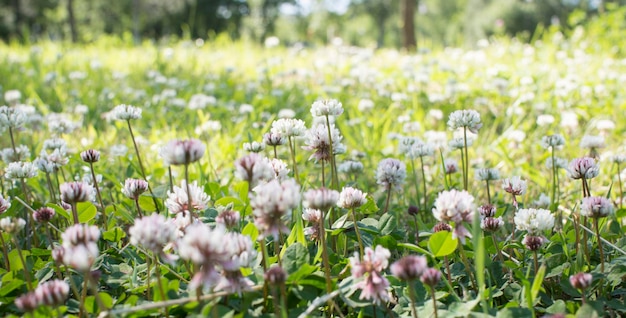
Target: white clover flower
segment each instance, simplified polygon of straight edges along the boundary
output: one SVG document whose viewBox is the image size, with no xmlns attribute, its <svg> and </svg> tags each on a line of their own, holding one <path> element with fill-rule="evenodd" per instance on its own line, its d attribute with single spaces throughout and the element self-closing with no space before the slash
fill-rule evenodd
<svg viewBox="0 0 626 318">
<path fill-rule="evenodd" d="M 382 274 L 389 264 L 388 260 L 391 255 L 389 250 L 379 245 L 374 249 L 366 246 L 362 261 L 359 257 L 357 252 L 355 256 L 350 258 L 352 277 L 356 279 L 363 278 L 355 284 L 353 288 L 361 290 L 360 299 L 364 299 L 372 301 L 377 304 L 389 300 L 389 294 L 387 290 L 389 286 L 389 282 Z"/>
<path fill-rule="evenodd" d="M 552 148 L 559 149 L 565 144 L 565 140 L 563 136 L 559 134 L 553 134 L 555 135 L 551 135 L 543 136 L 540 143 L 541 146 L 546 149 Z"/>
<path fill-rule="evenodd" d="M 555 119 L 554 116 L 553 116 L 549 114 L 542 114 L 538 116 L 537 117 L 536 122 L 538 126 L 546 126 L 551 124 L 554 123 Z"/>
<path fill-rule="evenodd" d="M 15 234 L 20 231 L 25 227 L 26 223 L 24 219 L 18 218 L 5 217 L 5 218 L 0 219 L 0 231 L 1 229 L 4 233 L 11 234 Z"/>
<path fill-rule="evenodd" d="M 244 143 L 243 145 L 243 149 L 248 152 L 259 153 L 265 150 L 266 144 L 255 141 L 254 141 L 250 143 Z"/>
<path fill-rule="evenodd" d="M 311 114 L 316 117 L 325 116 L 337 116 L 342 114 L 343 110 L 342 103 L 337 100 L 333 99 L 329 99 L 327 100 L 319 100 L 314 102 L 311 107 Z"/>
<path fill-rule="evenodd" d="M 359 207 L 367 203 L 367 194 L 362 192 L 362 191 L 352 187 L 344 187 L 340 193 L 339 198 L 337 202 L 337 206 L 342 207 L 340 208 L 350 209 Z"/>
<path fill-rule="evenodd" d="M 583 157 L 581 158 L 577 158 L 572 160 L 569 165 L 567 171 L 568 176 L 573 179 L 583 179 L 581 178 L 590 179 L 596 177 L 599 173 L 599 167 L 594 159 L 589 157 Z"/>
<path fill-rule="evenodd" d="M 475 179 L 479 181 L 488 181 L 499 180 L 500 178 L 500 173 L 498 169 L 492 168 L 481 168 L 475 170 Z"/>
<path fill-rule="evenodd" d="M 456 137 L 458 138 L 454 138 L 450 139 L 448 144 L 451 149 L 464 149 L 465 147 L 465 139 L 461 137 Z M 468 136 L 467 141 L 467 146 L 469 147 L 473 145 L 474 139 Z"/>
<path fill-rule="evenodd" d="M 8 163 L 28 160 L 30 157 L 30 150 L 27 146 L 23 145 L 19 145 L 14 149 L 10 147 L 0 150 L 0 155 L 3 161 L 8 164 Z"/>
<path fill-rule="evenodd" d="M 282 119 L 275 120 L 272 124 L 271 132 L 275 133 L 279 133 L 286 137 L 296 137 L 304 135 L 306 129 L 304 121 L 298 119 L 286 118 L 280 118 Z"/>
<path fill-rule="evenodd" d="M 6 102 L 7 103 L 11 105 L 15 104 L 19 102 L 22 96 L 21 92 L 18 90 L 7 90 L 4 94 L 4 99 Z"/>
<path fill-rule="evenodd" d="M 422 142 L 419 138 L 413 137 L 407 137 L 403 136 L 399 138 L 398 146 L 398 150 L 399 154 L 407 156 L 410 156 L 412 153 L 412 149 L 415 144 L 422 143 Z"/>
<path fill-rule="evenodd" d="M 133 119 L 140 119 L 142 116 L 142 109 L 131 105 L 121 104 L 115 107 L 111 112 L 111 117 L 116 120 L 122 120 L 127 121 Z"/>
<path fill-rule="evenodd" d="M 466 191 L 458 191 L 454 189 L 453 190 L 440 192 L 434 203 L 434 207 L 432 210 L 434 217 L 441 222 L 454 222 L 455 224 L 454 230 L 452 234 L 453 238 L 459 238 L 459 239 L 463 245 L 466 237 L 472 237 L 470 232 L 465 228 L 462 222 L 472 222 L 473 214 L 475 213 L 474 198 Z"/>
<path fill-rule="evenodd" d="M 356 174 L 362 172 L 364 168 L 363 164 L 360 162 L 352 160 L 348 160 L 339 164 L 337 167 L 338 172 L 352 174 Z"/>
<path fill-rule="evenodd" d="M 287 178 L 290 171 L 287 167 L 287 163 L 282 160 L 274 158 L 273 159 L 265 158 L 264 157 L 265 162 L 273 169 L 274 173 L 276 179 L 280 181 L 284 180 Z"/>
<path fill-rule="evenodd" d="M 287 141 L 287 139 L 279 133 L 270 132 L 263 135 L 263 141 L 267 146 L 271 146 L 276 147 L 274 146 L 284 145 Z"/>
<path fill-rule="evenodd" d="M 473 110 L 457 110 L 450 114 L 448 122 L 448 126 L 451 130 L 455 130 L 459 128 L 466 128 L 472 132 L 476 134 L 482 126 L 480 115 L 477 111 Z"/>
<path fill-rule="evenodd" d="M 276 177 L 276 172 L 264 157 L 256 153 L 252 153 L 240 158 L 235 161 L 235 177 L 241 180 L 247 181 L 249 184 L 249 188 L 252 189 L 260 182 L 270 180 Z"/>
<path fill-rule="evenodd" d="M 111 157 L 121 157 L 126 155 L 128 151 L 128 147 L 124 145 L 120 144 L 116 145 L 114 145 L 109 148 L 109 153 Z"/>
<path fill-rule="evenodd" d="M 5 177 L 9 179 L 16 179 L 31 178 L 37 176 L 38 172 L 37 167 L 33 163 L 29 162 L 25 162 L 19 161 L 21 162 L 11 162 L 5 169 Z"/>
<path fill-rule="evenodd" d="M 446 132 L 442 131 L 426 131 L 424 134 L 427 143 L 432 144 L 435 148 L 440 149 L 444 148 L 448 145 L 448 141 Z"/>
<path fill-rule="evenodd" d="M 197 135 L 201 135 L 206 134 L 218 132 L 222 129 L 222 124 L 218 121 L 213 120 L 209 120 L 196 127 L 194 130 Z"/>
<path fill-rule="evenodd" d="M 374 107 L 375 105 L 373 101 L 369 99 L 360 99 L 357 108 L 359 111 L 360 112 L 367 112 L 371 111 Z"/>
<path fill-rule="evenodd" d="M 396 159 L 391 158 L 387 158 L 382 160 L 379 164 L 376 172 L 377 184 L 382 185 L 386 189 L 397 188 L 401 188 L 404 183 L 406 176 L 406 167 L 404 163 Z"/>
<path fill-rule="evenodd" d="M 60 114 L 54 113 L 47 116 L 46 121 L 47 119 L 48 130 L 53 133 L 58 135 L 65 134 L 69 134 L 71 133 L 80 127 L 80 124 L 71 120 L 70 116 L 66 114 Z"/>
<path fill-rule="evenodd" d="M 411 158 L 416 158 L 428 156 L 432 156 L 434 153 L 435 148 L 432 144 L 424 143 L 420 142 L 413 145 L 409 151 L 408 157 Z"/>
<path fill-rule="evenodd" d="M 534 235 L 544 231 L 552 229 L 554 226 L 555 219 L 549 210 L 543 209 L 536 209 L 530 208 L 528 209 L 519 209 L 516 213 L 514 217 L 514 221 L 517 230 L 524 231 Z"/>
<path fill-rule="evenodd" d="M 148 190 L 148 184 L 145 180 L 129 178 L 126 179 L 121 191 L 127 197 L 133 200 L 137 200 L 141 194 Z"/>
<path fill-rule="evenodd" d="M 459 167 L 458 163 L 455 159 L 449 158 L 445 158 L 444 161 L 443 165 L 445 169 L 445 173 L 447 174 L 451 174 L 455 173 L 459 171 Z"/>
<path fill-rule="evenodd" d="M 204 155 L 205 149 L 205 145 L 199 140 L 194 138 L 186 140 L 173 140 L 169 142 L 160 150 L 160 154 L 164 161 L 164 165 L 187 165 L 197 161 Z"/>
<path fill-rule="evenodd" d="M 331 141 L 328 134 L 328 127 L 324 124 L 320 124 L 312 127 L 305 132 L 305 145 L 302 149 L 310 150 L 314 152 L 309 159 L 314 159 L 317 161 L 329 161 L 331 157 L 330 149 L 331 145 Z M 339 131 L 332 123 L 330 129 L 332 140 L 333 153 L 339 147 L 343 136 L 341 136 Z"/>
<path fill-rule="evenodd" d="M 527 184 L 526 180 L 522 180 L 519 176 L 513 176 L 513 177 L 505 179 L 502 180 L 502 182 L 503 190 L 514 195 L 522 195 L 526 192 L 527 188 Z"/>
<path fill-rule="evenodd" d="M 337 205 L 339 198 L 339 192 L 330 189 L 324 188 L 318 189 L 311 189 L 307 191 L 304 195 L 304 206 L 309 208 L 318 209 L 323 211 L 327 211 L 331 208 Z"/>
<path fill-rule="evenodd" d="M 27 120 L 26 114 L 20 110 L 16 108 L 4 106 L 0 106 L 0 126 L 2 129 L 9 128 L 17 128 L 22 127 Z"/>
<path fill-rule="evenodd" d="M 129 229 L 130 241 L 131 244 L 137 246 L 141 246 L 149 250 L 158 255 L 164 255 L 163 250 L 165 246 L 177 240 L 178 236 L 178 230 L 175 225 L 160 214 L 154 213 L 154 214 L 135 220 L 135 224 Z"/>
<path fill-rule="evenodd" d="M 605 146 L 605 141 L 604 136 L 596 136 L 586 135 L 581 139 L 580 146 L 582 148 L 591 149 L 604 148 Z"/>
<path fill-rule="evenodd" d="M 611 157 L 611 161 L 614 163 L 619 164 L 626 162 L 626 154 L 617 154 Z"/>
<path fill-rule="evenodd" d="M 501 217 L 496 217 L 498 218 L 492 217 L 486 217 L 481 219 L 481 229 L 488 232 L 494 232 L 498 230 L 503 226 L 504 226 L 504 222 Z"/>
<path fill-rule="evenodd" d="M 78 202 L 82 202 L 93 201 L 95 197 L 95 188 L 86 182 L 81 182 L 78 181 L 74 182 L 67 182 L 60 185 L 60 193 L 62 201 L 69 204 L 73 204 Z"/>
<path fill-rule="evenodd" d="M 612 203 L 609 199 L 602 197 L 586 197 L 582 199 L 581 210 L 581 215 L 588 217 L 594 218 L 598 218 L 605 217 L 609 215 L 614 212 L 614 207 Z"/>
<path fill-rule="evenodd" d="M 291 217 L 291 211 L 300 204 L 300 187 L 292 178 L 281 182 L 277 180 L 273 180 L 254 188 L 255 196 L 250 200 L 250 204 L 253 210 L 254 222 L 260 233 L 260 238 L 264 238 L 268 236 L 272 236 L 277 239 L 280 233 L 290 233 L 284 222 Z"/>
<path fill-rule="evenodd" d="M 197 185 L 197 180 L 187 186 L 186 180 L 182 180 L 180 187 L 176 186 L 173 187 L 173 192 L 167 191 L 167 198 L 165 201 L 165 205 L 172 214 L 182 213 L 186 215 L 188 211 L 202 211 L 207 208 L 210 198 L 201 187 Z M 190 195 L 187 194 L 187 188 L 189 188 Z M 191 202 L 189 205 L 189 196 L 191 198 Z"/>
<path fill-rule="evenodd" d="M 607 119 L 601 119 L 603 120 L 598 120 L 596 123 L 596 128 L 601 131 L 603 131 L 614 130 L 616 126 L 614 122 L 614 121 Z"/>
<path fill-rule="evenodd" d="M 95 226 L 90 226 L 86 224 L 75 224 L 75 225 L 68 227 L 61 236 L 63 241 L 62 245 L 57 252 L 53 251 L 53 255 L 58 254 L 62 263 L 75 269 L 82 272 L 89 271 L 94 263 L 99 254 L 99 249 L 97 243 L 100 237 L 100 230 Z"/>
<path fill-rule="evenodd" d="M 196 265 L 201 266 L 192 279 L 189 287 L 193 289 L 202 286 L 210 289 L 217 285 L 221 279 L 217 267 L 227 260 L 228 254 L 226 250 L 228 244 L 226 243 L 227 233 L 223 226 L 219 226 L 212 228 L 200 222 L 187 226 L 185 235 L 177 243 L 179 255 L 182 259 L 189 260 Z"/>
<path fill-rule="evenodd" d="M 564 158 L 556 157 L 554 159 L 550 157 L 546 159 L 546 167 L 551 170 L 555 167 L 558 169 L 567 169 L 568 165 L 568 161 Z"/>
</svg>

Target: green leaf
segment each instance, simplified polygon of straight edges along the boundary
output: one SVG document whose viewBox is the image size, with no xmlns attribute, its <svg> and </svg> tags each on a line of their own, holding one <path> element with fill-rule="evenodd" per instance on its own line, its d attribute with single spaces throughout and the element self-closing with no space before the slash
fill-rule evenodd
<svg viewBox="0 0 626 318">
<path fill-rule="evenodd" d="M 118 242 L 127 235 L 126 234 L 120 227 L 115 227 L 103 233 L 103 238 L 108 241 L 114 242 Z"/>
<path fill-rule="evenodd" d="M 601 317 L 600 313 L 598 313 L 594 307 L 589 304 L 583 304 L 585 305 L 581 306 L 577 312 L 575 317 L 580 318 L 596 318 Z"/>
<path fill-rule="evenodd" d="M 518 307 L 516 308 L 505 308 L 497 312 L 496 318 L 520 318 L 533 317 L 532 312 L 531 310 L 527 308 Z"/>
<path fill-rule="evenodd" d="M 259 234 L 259 232 L 257 228 L 254 224 L 255 223 L 249 222 L 251 223 L 246 224 L 242 230 L 242 234 L 245 235 L 250 236 L 250 237 L 253 242 L 256 241 L 257 238 Z"/>
<path fill-rule="evenodd" d="M 442 257 L 447 256 L 453 253 L 457 249 L 458 243 L 458 239 L 452 239 L 452 233 L 448 231 L 441 231 L 433 234 L 429 239 L 428 243 L 428 247 L 435 257 Z"/>
<path fill-rule="evenodd" d="M 416 245 L 409 243 L 398 243 L 397 247 L 405 248 L 409 250 L 415 251 L 431 257 L 434 257 L 434 255 L 430 252 Z"/>
<path fill-rule="evenodd" d="M 546 270 L 546 266 L 542 265 L 537 272 L 533 281 L 533 283 L 531 289 L 531 294 L 532 304 L 534 305 L 542 285 Z"/>
<path fill-rule="evenodd" d="M 248 182 L 244 181 L 240 181 L 242 182 L 235 183 L 233 186 L 234 191 L 238 194 L 239 198 L 245 203 L 249 202 L 248 194 L 249 192 L 249 188 Z"/>
<path fill-rule="evenodd" d="M 7 282 L 2 282 L 2 284 L 0 288 L 0 296 L 5 296 L 24 285 L 26 283 L 25 282 L 19 279 L 16 278 Z"/>
<path fill-rule="evenodd" d="M 8 253 L 10 266 L 12 271 L 16 271 L 21 270 L 24 268 L 17 249 L 13 249 Z M 25 261 L 27 262 L 26 258 L 31 254 L 28 250 L 22 250 L 22 254 L 24 258 Z"/>
<path fill-rule="evenodd" d="M 153 212 L 157 210 L 156 209 L 153 198 L 149 196 L 147 196 L 143 195 L 139 197 L 139 205 L 144 215 L 148 215 L 152 213 L 149 212 Z"/>
<path fill-rule="evenodd" d="M 94 219 L 97 213 L 96 207 L 90 202 L 80 202 L 76 204 L 77 214 L 78 212 L 78 219 L 80 223 L 87 223 L 93 219 Z"/>
<path fill-rule="evenodd" d="M 295 272 L 304 265 L 309 263 L 310 256 L 308 251 L 305 246 L 297 242 L 293 243 L 287 249 L 282 260 L 284 268 L 287 274 L 291 274 Z"/>
<path fill-rule="evenodd" d="M 54 209 L 56 213 L 56 214 L 60 215 L 66 219 L 67 220 L 72 222 L 70 213 L 58 205 L 57 204 L 49 203 L 46 206 Z"/>
<path fill-rule="evenodd" d="M 367 201 L 365 204 L 358 208 L 358 212 L 365 214 L 371 214 L 375 213 L 379 211 L 379 208 L 376 203 L 372 195 L 368 193 L 367 197 Z"/>
<path fill-rule="evenodd" d="M 392 233 L 397 227 L 397 222 L 395 216 L 389 213 L 387 213 L 380 218 L 378 222 L 378 228 L 381 234 L 384 235 L 388 235 Z"/>
</svg>

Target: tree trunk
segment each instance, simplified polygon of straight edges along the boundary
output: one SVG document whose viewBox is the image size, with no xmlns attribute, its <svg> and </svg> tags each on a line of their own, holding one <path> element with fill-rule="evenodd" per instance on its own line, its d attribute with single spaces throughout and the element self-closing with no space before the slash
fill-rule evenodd
<svg viewBox="0 0 626 318">
<path fill-rule="evenodd" d="M 139 44 L 140 42 L 139 26 L 140 24 L 139 17 L 140 5 L 139 0 L 132 0 L 132 26 L 133 40 L 135 44 Z"/>
<path fill-rule="evenodd" d="M 415 12 L 417 5 L 417 0 L 403 0 L 402 3 L 403 27 L 403 44 L 405 49 L 409 51 L 415 51 L 417 46 L 415 32 Z"/>
<path fill-rule="evenodd" d="M 74 14 L 74 9 L 73 0 L 67 0 L 67 5 L 68 21 L 70 29 L 71 37 L 72 42 L 75 43 L 78 41 L 78 34 L 76 22 Z"/>
<path fill-rule="evenodd" d="M 386 28 L 385 23 L 387 19 L 385 18 L 387 17 L 379 17 L 379 19 L 377 19 L 378 32 L 377 45 L 378 48 L 382 48 L 384 45 L 385 36 L 386 32 Z"/>
</svg>

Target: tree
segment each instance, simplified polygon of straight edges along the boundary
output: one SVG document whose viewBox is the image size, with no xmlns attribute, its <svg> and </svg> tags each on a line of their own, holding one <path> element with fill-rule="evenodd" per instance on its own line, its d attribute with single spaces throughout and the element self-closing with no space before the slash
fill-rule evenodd
<svg viewBox="0 0 626 318">
<path fill-rule="evenodd" d="M 414 51 L 417 47 L 415 32 L 415 13 L 417 5 L 417 0 L 402 0 L 403 29 L 403 44 L 404 48 L 410 51 Z"/>
</svg>

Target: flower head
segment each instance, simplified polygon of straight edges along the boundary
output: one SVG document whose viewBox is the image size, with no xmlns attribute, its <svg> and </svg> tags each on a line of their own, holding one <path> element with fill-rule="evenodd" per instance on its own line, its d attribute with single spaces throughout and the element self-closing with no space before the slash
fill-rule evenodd
<svg viewBox="0 0 626 318">
<path fill-rule="evenodd" d="M 339 164 L 337 168 L 338 172 L 346 173 L 351 174 L 356 174 L 362 172 L 364 167 L 362 163 L 357 161 L 352 160 L 348 160 Z"/>
<path fill-rule="evenodd" d="M 164 255 L 163 249 L 168 244 L 177 240 L 178 236 L 178 231 L 174 224 L 170 222 L 161 214 L 154 213 L 154 214 L 135 220 L 135 224 L 129 229 L 130 241 L 131 244 L 137 246 L 141 246 L 149 250 L 158 255 Z"/>
<path fill-rule="evenodd" d="M 553 148 L 558 148 L 562 147 L 565 143 L 565 140 L 563 136 L 559 134 L 556 134 L 552 135 L 543 136 L 540 143 L 542 147 L 546 149 Z"/>
<path fill-rule="evenodd" d="M 17 108 L 4 106 L 0 106 L 0 126 L 2 129 L 9 128 L 17 128 L 22 127 L 27 120 L 27 116 L 24 112 Z"/>
<path fill-rule="evenodd" d="M 89 183 L 78 181 L 73 182 L 68 182 L 61 184 L 60 189 L 62 202 L 63 201 L 70 204 L 81 202 L 93 201 L 94 197 L 95 189 Z"/>
<path fill-rule="evenodd" d="M 47 207 L 42 207 L 33 212 L 33 219 L 37 222 L 43 223 L 48 222 L 53 218 L 56 213 L 54 209 Z"/>
<path fill-rule="evenodd" d="M 480 115 L 477 111 L 473 110 L 457 110 L 450 114 L 448 122 L 448 127 L 453 130 L 460 128 L 465 128 L 469 129 L 472 133 L 477 133 L 482 126 Z"/>
<path fill-rule="evenodd" d="M 453 159 L 449 158 L 446 158 L 444 161 L 445 173 L 447 174 L 451 174 L 455 173 L 459 171 L 459 167 L 457 161 Z"/>
<path fill-rule="evenodd" d="M 379 245 L 374 249 L 370 247 L 366 247 L 362 260 L 359 260 L 358 254 L 350 258 L 352 278 L 364 278 L 354 285 L 354 289 L 361 289 L 360 299 L 364 299 L 372 301 L 377 304 L 383 301 L 389 300 L 389 296 L 387 289 L 389 286 L 389 281 L 382 275 L 382 271 L 387 268 L 390 255 L 390 251 Z"/>
<path fill-rule="evenodd" d="M 1 150 L 0 155 L 5 163 L 8 163 L 28 160 L 30 157 L 30 150 L 27 146 L 23 145 L 17 145 L 15 149 L 11 148 L 6 148 Z"/>
<path fill-rule="evenodd" d="M 80 153 L 80 156 L 83 161 L 89 163 L 93 163 L 99 161 L 100 157 L 100 152 L 97 150 L 93 149 L 89 149 Z"/>
<path fill-rule="evenodd" d="M 217 267 L 223 262 L 227 260 L 226 232 L 224 228 L 220 226 L 213 228 L 201 223 L 195 223 L 187 227 L 185 235 L 177 244 L 180 257 L 185 260 L 189 260 L 202 268 L 194 276 L 190 284 L 190 288 L 195 288 L 201 286 L 208 288 L 214 287 L 220 281 L 220 276 Z"/>
<path fill-rule="evenodd" d="M 254 188 L 255 194 L 250 203 L 253 209 L 254 222 L 260 233 L 259 237 L 264 238 L 270 235 L 277 239 L 280 233 L 289 233 L 289 229 L 285 225 L 285 220 L 291 216 L 291 211 L 299 205 L 300 201 L 300 187 L 292 178 L 281 182 L 277 180 L 273 180 L 267 183 Z"/>
<path fill-rule="evenodd" d="M 586 197 L 582 199 L 581 210 L 581 215 L 588 217 L 594 218 L 598 218 L 605 217 L 613 213 L 614 208 L 612 203 L 609 199 L 602 197 Z"/>
<path fill-rule="evenodd" d="M 572 160 L 569 165 L 567 171 L 569 177 L 573 179 L 583 179 L 581 178 L 590 179 L 596 177 L 599 173 L 599 168 L 594 159 L 590 157 L 583 157 L 581 158 L 577 158 Z"/>
<path fill-rule="evenodd" d="M 58 247 L 53 253 L 54 259 L 81 272 L 86 272 L 90 270 L 99 254 L 99 249 L 97 243 L 100 237 L 100 230 L 95 226 L 91 226 L 84 224 L 76 224 L 68 228 L 61 236 L 63 241 L 62 246 Z"/>
<path fill-rule="evenodd" d="M 424 284 L 431 287 L 432 288 L 438 284 L 441 279 L 441 271 L 435 268 L 427 268 L 422 274 L 420 278 L 423 284 Z"/>
<path fill-rule="evenodd" d="M 68 284 L 64 280 L 56 280 L 48 281 L 40 284 L 35 290 L 34 293 L 39 303 L 49 306 L 56 307 L 64 304 L 68 297 L 70 288 Z"/>
<path fill-rule="evenodd" d="M 324 211 L 328 211 L 332 207 L 336 206 L 339 199 L 339 192 L 330 189 L 324 188 L 318 189 L 312 189 L 307 191 L 304 195 L 304 205 L 307 207 Z"/>
<path fill-rule="evenodd" d="M 453 238 L 459 238 L 462 243 L 464 243 L 466 237 L 471 237 L 471 233 L 463 226 L 462 222 L 472 222 L 475 207 L 474 204 L 474 197 L 470 195 L 467 191 L 460 191 L 453 189 L 453 190 L 440 192 L 436 199 L 432 211 L 436 219 L 443 222 L 454 222 L 455 224 L 453 234 Z"/>
<path fill-rule="evenodd" d="M 294 137 L 301 136 L 305 133 L 306 129 L 304 121 L 298 119 L 286 118 L 282 118 L 273 122 L 271 130 L 272 133 L 278 133 L 286 137 Z"/>
<path fill-rule="evenodd" d="M 0 230 L 8 234 L 15 234 L 22 230 L 25 226 L 26 224 L 25 220 L 21 218 L 16 218 L 6 217 L 1 219 L 0 220 Z"/>
<path fill-rule="evenodd" d="M 475 174 L 475 179 L 479 181 L 488 181 L 499 180 L 500 178 L 500 173 L 498 169 L 492 168 L 482 168 L 480 169 L 476 169 Z"/>
<path fill-rule="evenodd" d="M 332 140 L 332 146 L 333 152 L 339 148 L 340 148 L 342 137 L 339 131 L 332 123 L 330 129 L 331 135 L 329 139 L 328 127 L 324 124 L 318 124 L 305 132 L 305 145 L 303 148 L 314 152 L 309 159 L 314 159 L 317 161 L 329 161 L 332 155 L 331 150 L 331 138 Z"/>
<path fill-rule="evenodd" d="M 284 145 L 287 141 L 287 139 L 281 134 L 277 132 L 270 132 L 263 135 L 263 142 L 268 146 L 273 146 L 273 147 L 281 145 Z"/>
<path fill-rule="evenodd" d="M 165 205 L 172 214 L 182 213 L 185 214 L 190 211 L 202 211 L 207 208 L 210 197 L 206 194 L 202 188 L 198 186 L 196 181 L 188 185 L 187 184 L 186 180 L 182 180 L 180 187 L 176 186 L 173 187 L 173 192 L 167 191 L 168 198 L 165 201 Z M 189 203 L 189 197 L 191 197 L 191 203 Z M 189 194 L 188 196 L 187 189 L 189 189 Z"/>
<path fill-rule="evenodd" d="M 387 158 L 382 160 L 379 164 L 376 172 L 377 182 L 380 185 L 384 186 L 385 189 L 400 188 L 403 184 L 405 180 L 406 176 L 406 167 L 404 163 L 396 159 L 391 158 Z"/>
<path fill-rule="evenodd" d="M 37 176 L 38 172 L 37 167 L 33 163 L 29 162 L 11 162 L 5 169 L 5 177 L 9 179 L 16 179 L 31 178 Z"/>
<path fill-rule="evenodd" d="M 272 167 L 264 158 L 264 157 L 256 153 L 251 153 L 240 158 L 235 161 L 235 176 L 240 179 L 248 182 L 251 190 L 260 182 L 270 180 L 276 177 L 275 171 Z"/>
<path fill-rule="evenodd" d="M 349 187 L 344 187 L 340 193 L 337 205 L 342 208 L 349 209 L 356 208 L 361 206 L 367 202 L 367 194 L 362 192 L 362 191 L 355 188 Z"/>
<path fill-rule="evenodd" d="M 6 200 L 0 193 L 0 215 L 6 212 L 11 206 L 11 204 L 7 197 Z"/>
<path fill-rule="evenodd" d="M 600 148 L 604 148 L 606 146 L 605 143 L 604 136 L 598 136 L 586 135 L 581 139 L 580 146 L 581 148 L 594 149 Z"/>
<path fill-rule="evenodd" d="M 270 267 L 264 275 L 264 280 L 268 282 L 269 284 L 274 286 L 278 286 L 285 283 L 286 280 L 288 275 L 287 274 L 282 267 L 278 265 L 275 265 Z"/>
<path fill-rule="evenodd" d="M 538 251 L 541 247 L 547 240 L 543 237 L 538 235 L 534 235 L 529 233 L 525 235 L 522 241 L 522 243 L 526 246 L 528 250 L 533 251 Z"/>
<path fill-rule="evenodd" d="M 580 290 L 584 290 L 590 286 L 593 280 L 593 276 L 590 274 L 581 272 L 570 276 L 570 282 L 572 286 L 573 287 Z"/>
<path fill-rule="evenodd" d="M 148 184 L 145 180 L 128 178 L 126 179 L 123 187 L 122 188 L 122 193 L 127 197 L 133 200 L 138 200 L 139 196 L 143 193 L 148 190 Z"/>
<path fill-rule="evenodd" d="M 312 240 L 316 240 L 319 236 L 319 227 L 321 219 L 322 212 L 320 210 L 308 208 L 303 208 L 302 218 L 303 220 L 309 222 L 310 226 L 304 229 L 304 234 L 311 237 Z"/>
<path fill-rule="evenodd" d="M 325 116 L 337 116 L 342 114 L 343 110 L 342 103 L 337 100 L 333 99 L 328 99 L 326 100 L 319 100 L 314 102 L 311 107 L 311 114 L 316 117 Z"/>
<path fill-rule="evenodd" d="M 505 179 L 502 180 L 502 184 L 504 191 L 505 191 L 514 195 L 522 195 L 526 192 L 527 188 L 527 184 L 526 180 L 522 180 L 519 176 L 513 176 L 513 177 Z"/>
<path fill-rule="evenodd" d="M 205 149 L 205 145 L 199 140 L 194 138 L 186 140 L 172 140 L 161 149 L 160 154 L 164 161 L 165 165 L 187 165 L 197 161 L 204 155 Z"/>
<path fill-rule="evenodd" d="M 403 257 L 399 260 L 394 263 L 390 266 L 391 273 L 402 280 L 409 281 L 415 280 L 419 278 L 424 272 L 427 268 L 427 259 L 423 256 L 409 255 Z"/>
<path fill-rule="evenodd" d="M 536 209 L 530 208 L 528 209 L 519 209 L 514 216 L 514 220 L 517 230 L 524 231 L 534 234 L 540 233 L 546 230 L 552 229 L 554 225 L 555 218 L 549 210 L 543 209 Z"/>
<path fill-rule="evenodd" d="M 142 109 L 131 105 L 121 104 L 114 108 L 111 112 L 111 118 L 118 120 L 122 120 L 127 121 L 133 119 L 140 119 L 142 115 Z"/>
<path fill-rule="evenodd" d="M 243 148 L 245 151 L 255 153 L 259 153 L 265 150 L 266 144 L 255 141 L 254 141 L 250 143 L 245 143 L 243 144 Z"/>
<path fill-rule="evenodd" d="M 494 232 L 499 230 L 504 224 L 504 222 L 501 217 L 496 217 L 498 218 L 492 217 L 486 217 L 481 220 L 481 228 L 485 231 L 490 232 Z"/>
<path fill-rule="evenodd" d="M 239 212 L 232 209 L 232 204 L 226 207 L 218 208 L 219 213 L 215 219 L 216 223 L 224 225 L 228 229 L 236 228 L 239 224 L 241 217 Z"/>
</svg>

